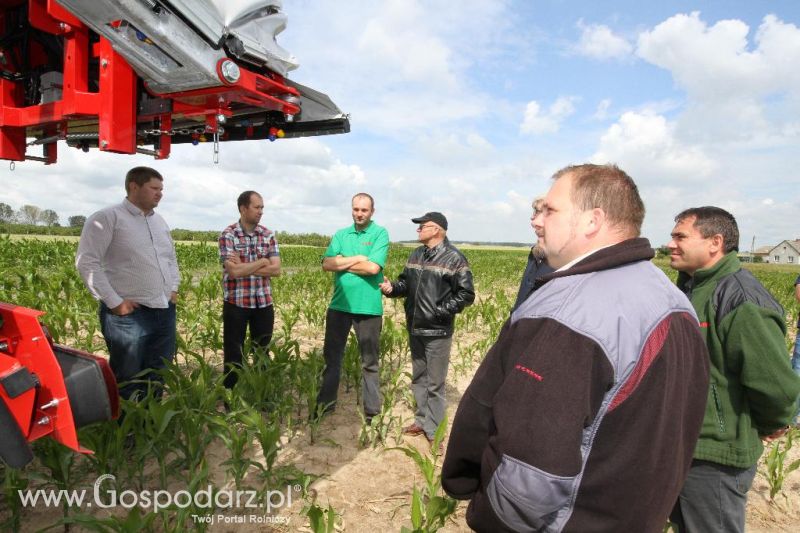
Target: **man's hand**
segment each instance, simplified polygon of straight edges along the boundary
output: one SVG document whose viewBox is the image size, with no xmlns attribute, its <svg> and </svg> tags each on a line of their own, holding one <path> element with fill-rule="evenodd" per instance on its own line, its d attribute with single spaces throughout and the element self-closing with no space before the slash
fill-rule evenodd
<svg viewBox="0 0 800 533">
<path fill-rule="evenodd" d="M 323 270 L 331 272 L 349 271 L 350 268 L 359 263 L 368 261 L 368 257 L 363 255 L 347 256 L 338 255 L 323 258 L 322 266 Z"/>
<path fill-rule="evenodd" d="M 178 297 L 178 293 L 176 291 L 172 291 L 170 297 L 170 302 L 173 304 L 177 304 Z"/>
<path fill-rule="evenodd" d="M 383 282 L 379 284 L 379 287 L 382 293 L 382 294 L 387 295 L 391 294 L 393 289 L 392 288 L 391 282 L 385 275 L 383 279 L 384 280 Z"/>
<path fill-rule="evenodd" d="M 124 316 L 132 313 L 135 309 L 139 307 L 138 303 L 128 300 L 124 300 L 117 306 L 108 310 L 113 314 L 119 316 Z"/>
<path fill-rule="evenodd" d="M 782 428 L 773 433 L 769 435 L 762 435 L 761 438 L 765 443 L 769 443 L 784 436 L 788 432 L 789 426 Z"/>
</svg>

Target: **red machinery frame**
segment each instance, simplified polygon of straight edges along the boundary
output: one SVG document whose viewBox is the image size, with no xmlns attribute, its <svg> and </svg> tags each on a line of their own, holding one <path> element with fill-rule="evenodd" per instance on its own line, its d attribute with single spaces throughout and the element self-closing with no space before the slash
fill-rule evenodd
<svg viewBox="0 0 800 533">
<path fill-rule="evenodd" d="M 67 138 L 68 130 L 83 131 L 88 127 L 97 132 L 96 144 L 101 151 L 129 154 L 138 152 L 152 155 L 157 159 L 168 158 L 173 140 L 171 128 L 175 118 L 197 117 L 202 119 L 205 133 L 218 134 L 220 123 L 233 114 L 231 106 L 244 106 L 281 113 L 290 119 L 300 113 L 298 89 L 288 85 L 282 76 L 268 70 L 264 76 L 239 65 L 240 77 L 234 82 L 227 81 L 220 72 L 221 85 L 189 91 L 150 95 L 171 101 L 167 111 L 137 111 L 137 98 L 141 93 L 137 74 L 104 37 L 99 36 L 99 41 L 90 46 L 90 30 L 55 0 L 28 0 L 28 20 L 32 27 L 63 39 L 64 46 L 62 91 L 60 100 L 24 106 L 21 83 L 12 79 L 0 78 L 0 158 L 15 161 L 31 159 L 51 164 L 57 161 L 57 141 Z M 99 63 L 98 91 L 89 91 L 89 62 L 95 60 Z M 26 155 L 28 137 L 34 137 L 43 147 L 43 157 Z M 145 143 L 148 131 L 156 131 L 153 151 L 137 147 Z M 0 0 L 0 8 L 19 6 L 24 0 Z M 5 11 L 0 11 L 0 27 L 5 24 Z M 39 51 L 31 49 L 33 60 Z M 252 136 L 252 128 L 248 128 L 246 137 Z M 194 134 L 190 140 L 196 141 L 199 135 Z"/>
</svg>

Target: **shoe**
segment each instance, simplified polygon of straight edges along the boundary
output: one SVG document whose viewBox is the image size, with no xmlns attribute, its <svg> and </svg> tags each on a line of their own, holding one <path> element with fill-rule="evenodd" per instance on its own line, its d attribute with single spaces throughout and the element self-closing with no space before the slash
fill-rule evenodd
<svg viewBox="0 0 800 533">
<path fill-rule="evenodd" d="M 406 435 L 415 436 L 424 434 L 424 430 L 419 426 L 415 423 L 403 428 L 402 433 Z"/>
</svg>

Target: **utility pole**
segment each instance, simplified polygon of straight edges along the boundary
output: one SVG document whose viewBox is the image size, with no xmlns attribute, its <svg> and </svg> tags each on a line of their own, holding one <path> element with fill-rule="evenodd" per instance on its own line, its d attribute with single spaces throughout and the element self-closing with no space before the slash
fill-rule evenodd
<svg viewBox="0 0 800 533">
<path fill-rule="evenodd" d="M 750 261 L 752 263 L 754 263 L 754 249 L 756 236 L 754 235 L 751 242 Z"/>
</svg>

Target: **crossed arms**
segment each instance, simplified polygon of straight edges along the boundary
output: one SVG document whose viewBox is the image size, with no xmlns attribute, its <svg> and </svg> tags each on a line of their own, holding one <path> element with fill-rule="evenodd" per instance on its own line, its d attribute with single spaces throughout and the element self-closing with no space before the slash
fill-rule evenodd
<svg viewBox="0 0 800 533">
<path fill-rule="evenodd" d="M 240 258 L 236 255 L 232 255 L 227 258 L 224 263 L 225 272 L 232 278 L 238 278 L 250 276 L 273 277 L 281 276 L 281 258 L 277 256 L 261 258 L 251 262 L 241 262 Z"/>
<path fill-rule="evenodd" d="M 374 275 L 380 272 L 381 266 L 369 260 L 367 256 L 361 255 L 348 256 L 336 255 L 338 256 L 327 257 L 323 258 L 322 267 L 324 271 L 333 272 L 338 272 L 345 271 L 362 276 L 369 275 Z"/>
</svg>

